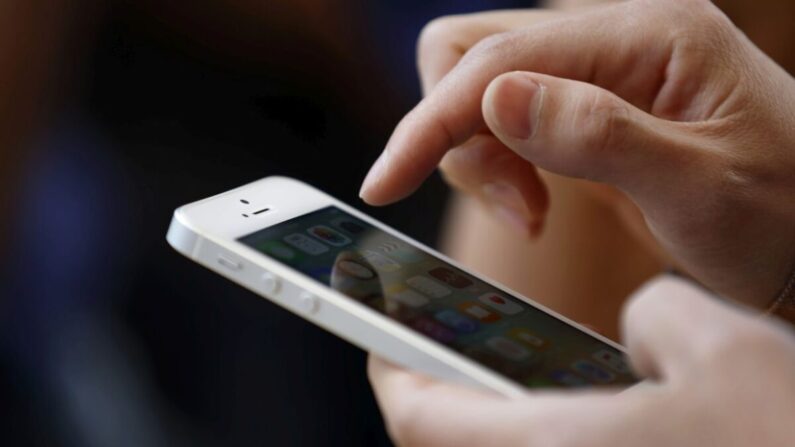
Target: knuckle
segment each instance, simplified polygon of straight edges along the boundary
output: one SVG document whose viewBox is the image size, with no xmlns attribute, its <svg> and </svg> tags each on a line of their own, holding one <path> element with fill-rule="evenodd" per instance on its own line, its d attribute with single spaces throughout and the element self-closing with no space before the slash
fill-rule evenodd
<svg viewBox="0 0 795 447">
<path fill-rule="evenodd" d="M 462 60 L 465 63 L 503 56 L 504 55 L 517 54 L 519 49 L 518 34 L 515 32 L 501 32 L 484 37 L 467 52 Z"/>
<path fill-rule="evenodd" d="M 443 16 L 434 19 L 427 23 L 421 31 L 417 43 L 417 47 L 418 63 L 421 68 L 433 59 L 435 52 L 441 47 L 454 45 L 454 42 L 458 35 L 462 18 L 455 16 Z"/>
<path fill-rule="evenodd" d="M 722 150 L 715 153 L 711 158 L 712 165 L 716 168 L 718 184 L 716 190 L 721 192 L 726 198 L 733 198 L 737 201 L 745 202 L 759 191 L 767 190 L 769 185 L 774 185 L 783 180 L 781 170 L 766 157 L 760 157 L 755 153 L 735 153 L 731 151 Z"/>
<path fill-rule="evenodd" d="M 720 10 L 707 0 L 689 0 L 682 2 L 670 2 L 676 5 L 673 18 L 678 25 L 673 30 L 673 42 L 686 54 L 690 53 L 706 60 L 713 60 L 723 58 L 735 51 L 733 43 L 736 39 L 736 28 L 733 24 Z"/>
<path fill-rule="evenodd" d="M 631 129 L 630 113 L 626 105 L 607 97 L 606 92 L 600 92 L 590 98 L 590 102 L 587 106 L 580 109 L 584 115 L 578 121 L 583 123 L 582 133 L 583 137 L 583 150 L 591 153 L 595 156 L 602 156 L 607 152 L 614 152 L 621 149 Z"/>
<path fill-rule="evenodd" d="M 452 24 L 454 19 L 450 16 L 444 16 L 442 17 L 436 18 L 427 23 L 422 29 L 419 36 L 418 41 L 420 48 L 434 44 L 440 41 L 448 41 L 454 33 L 452 29 Z"/>
<path fill-rule="evenodd" d="M 763 179 L 767 177 L 759 169 L 740 160 L 723 160 L 723 163 L 714 166 L 720 166 L 717 180 L 718 184 L 716 190 L 725 198 L 732 202 L 741 201 L 748 197 L 756 185 Z"/>
<path fill-rule="evenodd" d="M 769 166 L 763 161 L 756 160 L 743 154 L 732 154 L 716 146 L 711 150 L 691 151 L 689 161 L 693 170 L 701 173 L 701 183 L 703 187 L 699 194 L 704 200 L 701 213 L 693 214 L 692 219 L 701 216 L 713 222 L 692 221 L 693 226 L 704 225 L 713 232 L 725 227 L 715 223 L 715 219 L 724 223 L 726 230 L 734 231 L 732 227 L 738 223 L 734 216 L 738 215 L 737 210 L 756 208 L 761 191 L 765 191 L 767 186 L 777 180 L 774 167 Z M 694 232 L 693 236 L 704 236 Z"/>
<path fill-rule="evenodd" d="M 665 8 L 673 18 L 680 19 L 677 23 L 679 27 L 688 27 L 693 23 L 701 23 L 706 19 L 712 18 L 720 15 L 720 10 L 713 4 L 711 0 L 680 0 L 669 2 L 660 2 L 656 0 L 645 0 L 653 3 L 658 7 Z"/>
</svg>

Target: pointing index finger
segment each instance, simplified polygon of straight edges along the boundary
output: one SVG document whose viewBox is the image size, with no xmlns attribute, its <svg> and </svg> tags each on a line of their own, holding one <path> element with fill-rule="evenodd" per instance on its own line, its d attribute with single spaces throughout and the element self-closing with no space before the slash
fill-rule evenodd
<svg viewBox="0 0 795 447">
<path fill-rule="evenodd" d="M 396 201 L 410 195 L 431 174 L 447 151 L 465 141 L 484 125 L 481 104 L 483 95 L 491 80 L 504 73 L 516 70 L 534 71 L 588 82 L 600 66 L 611 67 L 619 54 L 604 53 L 605 43 L 616 38 L 616 30 L 604 27 L 604 18 L 594 14 L 575 18 L 564 18 L 486 38 L 473 48 L 424 100 L 419 103 L 396 127 L 383 153 L 366 178 L 360 194 L 365 201 L 374 205 L 382 205 Z M 596 57 L 606 58 L 601 65 L 595 68 Z M 582 29 L 590 27 L 594 34 L 583 33 Z"/>
<path fill-rule="evenodd" d="M 480 111 L 480 96 L 470 95 L 470 98 L 461 98 L 457 101 L 449 101 L 441 90 L 445 90 L 441 84 L 431 96 L 419 103 L 398 125 L 392 135 L 384 151 L 369 172 L 360 193 L 361 197 L 370 204 L 377 205 L 386 204 L 403 198 L 411 194 L 434 170 L 448 150 L 466 141 L 483 123 Z M 445 103 L 449 103 L 449 108 L 440 107 Z"/>
</svg>

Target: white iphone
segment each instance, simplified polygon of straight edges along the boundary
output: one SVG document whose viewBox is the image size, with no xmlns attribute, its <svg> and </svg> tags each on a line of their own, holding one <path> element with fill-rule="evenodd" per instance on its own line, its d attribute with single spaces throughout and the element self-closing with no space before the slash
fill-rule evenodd
<svg viewBox="0 0 795 447">
<path fill-rule="evenodd" d="M 176 209 L 166 239 L 178 252 L 348 341 L 397 364 L 442 379 L 485 388 L 509 396 L 521 396 L 527 389 L 540 387 L 627 386 L 636 383 L 619 345 L 461 266 L 442 255 L 316 189 L 292 178 L 270 177 Z"/>
</svg>

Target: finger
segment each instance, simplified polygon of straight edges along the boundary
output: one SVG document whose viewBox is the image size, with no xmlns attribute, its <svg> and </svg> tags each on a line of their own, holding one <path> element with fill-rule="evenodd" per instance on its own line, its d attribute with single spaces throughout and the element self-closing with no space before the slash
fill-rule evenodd
<svg viewBox="0 0 795 447">
<path fill-rule="evenodd" d="M 687 135 L 673 122 L 657 118 L 637 108 L 609 91 L 588 83 L 528 72 L 511 72 L 497 77 L 489 86 L 483 98 L 483 113 L 487 125 L 497 138 L 523 158 L 545 169 L 562 175 L 606 182 L 633 193 L 641 193 L 645 190 L 659 191 L 658 181 L 668 181 L 682 171 L 682 164 L 678 161 L 694 152 Z"/>
<path fill-rule="evenodd" d="M 504 416 L 517 423 L 522 416 L 519 411 L 509 412 L 518 407 L 509 400 L 467 388 L 441 382 L 412 373 L 394 366 L 371 355 L 368 362 L 368 374 L 390 435 L 397 444 L 403 446 L 461 446 L 516 445 L 518 440 L 514 438 L 515 434 L 505 430 L 492 430 L 488 421 L 499 421 Z"/>
<path fill-rule="evenodd" d="M 666 275 L 649 282 L 629 300 L 622 317 L 622 333 L 634 368 L 640 376 L 655 378 L 675 378 L 685 375 L 694 362 L 698 361 L 711 343 L 755 321 L 744 313 L 733 310 L 727 303 L 722 302 L 705 290 L 684 279 Z"/>
<path fill-rule="evenodd" d="M 522 159 L 490 134 L 477 134 L 465 143 L 447 153 L 442 161 L 440 166 L 442 174 L 449 183 L 458 189 L 479 199 L 523 236 L 535 237 L 540 233 L 549 204 L 548 192 L 533 165 Z"/>
<path fill-rule="evenodd" d="M 670 52 L 667 40 L 630 39 L 629 34 L 648 31 L 648 27 L 629 20 L 615 21 L 616 14 L 611 11 L 626 7 L 622 3 L 576 17 L 555 20 L 483 40 L 464 57 L 433 91 L 399 123 L 380 158 L 376 162 L 365 180 L 360 196 L 370 204 L 386 204 L 412 193 L 433 170 L 448 150 L 463 143 L 482 126 L 481 101 L 489 82 L 502 73 L 519 70 L 547 73 L 556 76 L 587 81 L 617 83 L 614 87 L 619 94 L 639 103 L 650 104 L 657 90 L 647 88 L 663 76 Z M 626 72 L 626 66 L 638 59 L 639 53 L 648 58 L 648 62 L 633 68 L 630 76 Z M 630 18 L 638 15 L 623 14 Z"/>
<path fill-rule="evenodd" d="M 401 446 L 499 446 L 518 445 L 537 446 L 560 445 L 609 445 L 613 446 L 634 445 L 642 438 L 630 435 L 635 429 L 638 435 L 648 428 L 634 423 L 646 416 L 644 406 L 648 395 L 642 387 L 618 394 L 608 391 L 544 392 L 528 394 L 527 398 L 507 399 L 422 377 L 398 368 L 371 356 L 368 367 L 371 382 L 391 437 Z"/>
<path fill-rule="evenodd" d="M 435 19 L 426 25 L 420 35 L 417 48 L 417 63 L 423 92 L 427 95 L 445 75 L 453 69 L 467 51 L 485 37 L 563 16 L 561 12 L 549 10 L 502 10 L 449 16 Z"/>
</svg>

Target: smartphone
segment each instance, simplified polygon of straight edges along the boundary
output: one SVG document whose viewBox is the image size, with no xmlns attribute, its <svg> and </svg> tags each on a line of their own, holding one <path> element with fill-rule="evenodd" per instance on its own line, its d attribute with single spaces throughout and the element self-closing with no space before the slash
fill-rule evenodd
<svg viewBox="0 0 795 447">
<path fill-rule="evenodd" d="M 303 182 L 284 177 L 269 177 L 213 197 L 177 208 L 166 237 L 171 246 L 187 257 L 359 347 L 405 367 L 442 379 L 476 386 L 509 396 L 520 396 L 529 389 L 547 387 L 626 386 L 636 383 L 621 346 L 511 290 L 464 268 L 448 258 Z"/>
</svg>

